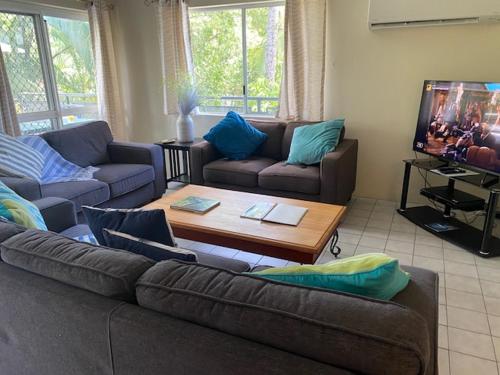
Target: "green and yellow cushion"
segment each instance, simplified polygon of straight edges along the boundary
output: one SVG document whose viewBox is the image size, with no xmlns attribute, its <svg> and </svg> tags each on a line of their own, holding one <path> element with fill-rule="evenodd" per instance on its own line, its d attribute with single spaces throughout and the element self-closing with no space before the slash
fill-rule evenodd
<svg viewBox="0 0 500 375">
<path fill-rule="evenodd" d="M 0 216 L 10 221 L 14 222 L 27 228 L 33 229 L 48 230 L 39 209 L 32 203 L 17 195 L 14 191 L 7 187 L 4 183 L 0 182 Z"/>
<path fill-rule="evenodd" d="M 325 288 L 385 300 L 389 300 L 406 287 L 410 279 L 410 274 L 400 269 L 398 260 L 381 253 L 369 253 L 319 265 L 301 265 L 267 269 L 251 274 L 261 277 L 277 281 L 313 287 Z"/>
</svg>

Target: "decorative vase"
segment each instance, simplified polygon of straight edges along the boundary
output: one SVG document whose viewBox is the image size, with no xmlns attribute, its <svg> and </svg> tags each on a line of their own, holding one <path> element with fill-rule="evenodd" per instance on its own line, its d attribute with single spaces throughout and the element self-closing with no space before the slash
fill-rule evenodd
<svg viewBox="0 0 500 375">
<path fill-rule="evenodd" d="M 194 126 L 193 121 L 191 115 L 184 115 L 180 114 L 177 119 L 176 123 L 177 137 L 177 141 L 183 143 L 188 143 L 194 141 Z"/>
</svg>

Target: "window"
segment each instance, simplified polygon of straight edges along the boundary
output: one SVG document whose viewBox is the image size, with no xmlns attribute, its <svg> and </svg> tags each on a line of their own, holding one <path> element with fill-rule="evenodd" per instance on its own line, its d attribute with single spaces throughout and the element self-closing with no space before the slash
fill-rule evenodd
<svg viewBox="0 0 500 375">
<path fill-rule="evenodd" d="M 22 134 L 33 134 L 70 125 L 97 117 L 95 78 L 91 45 L 89 23 L 85 20 L 54 17 L 44 17 L 39 14 L 20 13 L 0 11 L 0 42 L 20 124 Z"/>
<path fill-rule="evenodd" d="M 208 113 L 225 113 L 230 110 L 245 114 L 260 115 L 275 115 L 278 107 L 284 52 L 284 5 L 280 3 L 272 3 L 268 5 L 244 5 L 236 7 L 196 8 L 190 9 L 190 27 L 195 79 L 201 95 L 200 111 Z"/>
</svg>

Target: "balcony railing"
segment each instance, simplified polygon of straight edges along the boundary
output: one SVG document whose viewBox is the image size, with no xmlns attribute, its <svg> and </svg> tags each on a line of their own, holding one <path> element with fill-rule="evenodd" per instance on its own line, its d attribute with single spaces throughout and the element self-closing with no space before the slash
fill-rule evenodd
<svg viewBox="0 0 500 375">
<path fill-rule="evenodd" d="M 270 116 L 274 116 L 277 111 L 279 103 L 279 98 L 275 97 L 261 97 L 251 96 L 247 97 L 247 109 L 244 103 L 245 98 L 242 96 L 230 96 L 214 97 L 204 96 L 200 98 L 201 103 L 199 107 L 200 112 L 205 113 L 225 113 L 232 110 L 241 113 Z"/>
<path fill-rule="evenodd" d="M 95 94 L 90 93 L 59 93 L 59 99 L 61 107 L 60 112 L 53 110 L 48 110 L 47 100 L 45 94 L 38 93 L 24 92 L 15 95 L 15 101 L 21 128 L 22 134 L 36 134 L 56 128 L 58 123 L 57 118 L 62 117 L 62 126 L 67 126 L 95 119 L 98 117 L 97 99 Z"/>
</svg>

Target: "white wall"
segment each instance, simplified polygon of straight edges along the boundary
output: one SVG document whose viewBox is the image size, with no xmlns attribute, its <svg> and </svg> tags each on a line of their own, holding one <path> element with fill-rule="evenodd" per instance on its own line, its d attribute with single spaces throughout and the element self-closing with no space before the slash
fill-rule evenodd
<svg viewBox="0 0 500 375">
<path fill-rule="evenodd" d="M 397 199 L 400 195 L 403 167 L 401 160 L 412 156 L 412 143 L 416 125 L 422 85 L 424 79 L 500 81 L 500 47 L 500 24 L 471 25 L 370 31 L 367 24 L 368 14 L 368 0 L 329 0 L 330 10 L 328 17 L 327 106 L 329 116 L 344 115 L 347 120 L 347 135 L 359 139 L 360 144 L 357 195 L 386 199 Z M 414 190 L 422 185 L 414 184 Z"/>
<path fill-rule="evenodd" d="M 382 199 L 399 199 L 403 166 L 401 160 L 412 156 L 411 147 L 416 124 L 422 83 L 424 79 L 500 81 L 500 25 L 475 25 L 385 30 L 373 32 L 368 29 L 368 0 L 328 0 L 326 107 L 327 117 L 345 116 L 347 120 L 347 136 L 360 139 L 357 195 Z M 175 118 L 169 118 L 162 113 L 162 101 L 160 60 L 154 6 L 147 7 L 139 0 L 116 0 L 117 25 L 122 32 L 119 38 L 119 50 L 126 103 L 126 115 L 132 129 L 132 138 L 139 141 L 154 141 L 175 135 Z M 210 116 L 195 118 L 198 135 L 202 135 L 219 118 Z M 422 185 L 414 183 L 414 191 Z M 417 199 L 418 194 L 413 193 L 411 199 Z"/>
</svg>

